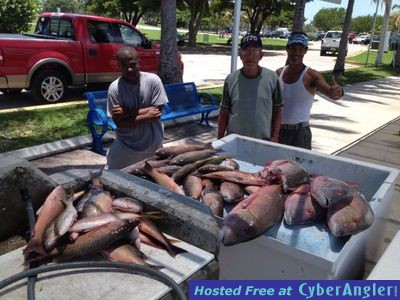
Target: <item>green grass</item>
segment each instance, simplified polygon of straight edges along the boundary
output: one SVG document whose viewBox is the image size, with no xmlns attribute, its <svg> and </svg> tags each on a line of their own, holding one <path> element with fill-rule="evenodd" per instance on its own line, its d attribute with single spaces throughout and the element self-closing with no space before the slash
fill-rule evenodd
<svg viewBox="0 0 400 300">
<path fill-rule="evenodd" d="M 90 134 L 86 124 L 87 104 L 70 104 L 48 108 L 42 108 L 31 110 L 25 110 L 14 112 L 8 112 L 0 113 L 0 153 L 36 145 L 77 136 Z M 342 85 L 350 84 L 372 80 L 400 74 L 400 69 L 393 69 L 389 66 L 375 67 L 369 67 L 361 66 L 346 70 L 345 75 L 337 78 L 338 83 Z M 222 96 L 222 86 L 198 90 L 212 94 L 219 101 Z M 324 75 L 327 81 L 331 83 L 331 73 L 327 71 Z"/>
<path fill-rule="evenodd" d="M 86 124 L 87 104 L 75 104 L 72 105 L 57 107 L 2 113 L 0 120 L 0 152 L 5 152 L 31 146 L 77 136 L 90 134 Z"/>
<path fill-rule="evenodd" d="M 367 54 L 368 56 L 368 65 L 374 65 L 375 63 L 376 58 L 377 54 L 377 50 L 370 50 L 369 56 L 367 51 L 364 51 L 354 56 L 348 57 L 346 59 L 347 62 L 353 62 L 351 63 L 361 64 L 365 65 L 367 61 Z M 385 65 L 390 65 L 394 56 L 394 51 L 388 51 L 384 53 L 383 52 L 382 60 L 382 64 Z"/>
</svg>

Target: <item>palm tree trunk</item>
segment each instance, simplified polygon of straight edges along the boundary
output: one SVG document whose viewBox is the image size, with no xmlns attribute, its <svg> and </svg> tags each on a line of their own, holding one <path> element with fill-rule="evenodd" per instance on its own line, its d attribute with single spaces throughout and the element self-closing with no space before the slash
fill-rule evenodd
<svg viewBox="0 0 400 300">
<path fill-rule="evenodd" d="M 295 6 L 294 17 L 294 24 L 293 22 L 292 32 L 301 31 L 303 30 L 304 22 L 304 13 L 305 7 L 307 0 L 296 0 Z"/>
<path fill-rule="evenodd" d="M 171 83 L 177 83 L 182 82 L 182 73 L 178 61 L 178 49 L 176 37 L 176 0 L 162 0 L 161 3 L 161 34 L 160 57 L 160 63 L 159 70 L 158 74 L 164 84 Z"/>
<path fill-rule="evenodd" d="M 345 58 L 347 54 L 348 35 L 351 21 L 354 3 L 355 0 L 349 0 L 348 5 L 346 11 L 345 21 L 343 27 L 342 34 L 339 46 L 338 56 L 334 67 L 333 73 L 343 75 L 345 70 Z"/>
</svg>

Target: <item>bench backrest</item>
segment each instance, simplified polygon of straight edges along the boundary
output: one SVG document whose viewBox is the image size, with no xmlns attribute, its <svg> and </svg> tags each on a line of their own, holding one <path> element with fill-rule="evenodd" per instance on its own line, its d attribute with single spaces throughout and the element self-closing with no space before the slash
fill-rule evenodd
<svg viewBox="0 0 400 300">
<path fill-rule="evenodd" d="M 88 100 L 89 110 L 93 110 L 97 108 L 101 110 L 106 114 L 107 114 L 107 90 L 103 90 L 105 91 L 98 91 L 88 92 L 84 93 L 84 94 Z M 94 115 L 94 122 L 97 124 L 101 123 L 101 122 L 100 118 L 96 115 Z"/>
<path fill-rule="evenodd" d="M 186 82 L 188 83 L 166 84 L 164 86 L 169 101 L 168 105 L 164 105 L 164 109 L 167 114 L 171 111 L 185 111 L 197 107 L 201 106 L 200 97 L 198 93 L 194 82 Z"/>
</svg>

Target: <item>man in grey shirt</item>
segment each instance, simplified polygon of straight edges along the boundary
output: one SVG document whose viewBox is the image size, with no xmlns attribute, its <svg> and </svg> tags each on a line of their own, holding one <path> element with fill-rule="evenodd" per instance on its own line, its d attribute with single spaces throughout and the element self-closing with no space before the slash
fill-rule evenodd
<svg viewBox="0 0 400 300">
<path fill-rule="evenodd" d="M 107 168 L 112 169 L 121 169 L 153 155 L 156 149 L 162 146 L 164 134 L 163 127 L 160 118 L 162 111 L 162 105 L 168 102 L 164 88 L 160 79 L 157 75 L 150 73 L 140 72 L 140 60 L 136 51 L 133 47 L 125 46 L 119 49 L 117 53 L 117 58 L 121 74 L 119 78 L 112 82 L 108 90 L 107 109 L 107 114 L 112 117 L 117 127 L 115 140 L 107 152 Z"/>
<path fill-rule="evenodd" d="M 226 134 L 234 133 L 251 137 L 278 142 L 280 125 L 281 108 L 283 103 L 280 92 L 278 76 L 271 70 L 259 66 L 259 63 L 263 56 L 262 49 L 262 42 L 259 36 L 250 34 L 243 37 L 241 41 L 239 54 L 243 64 L 243 68 L 228 75 L 224 84 L 223 95 L 218 123 L 218 130 L 217 137 L 221 138 Z"/>
</svg>

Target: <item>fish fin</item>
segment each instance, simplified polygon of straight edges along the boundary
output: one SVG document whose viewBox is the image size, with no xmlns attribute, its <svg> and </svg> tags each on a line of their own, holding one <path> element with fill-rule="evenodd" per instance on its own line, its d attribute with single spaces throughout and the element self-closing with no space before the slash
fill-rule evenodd
<svg viewBox="0 0 400 300">
<path fill-rule="evenodd" d="M 144 166 L 142 169 L 146 174 L 147 172 L 147 174 L 152 172 L 153 171 L 153 167 L 151 166 L 152 165 L 147 162 L 149 161 L 145 161 Z"/>
</svg>

